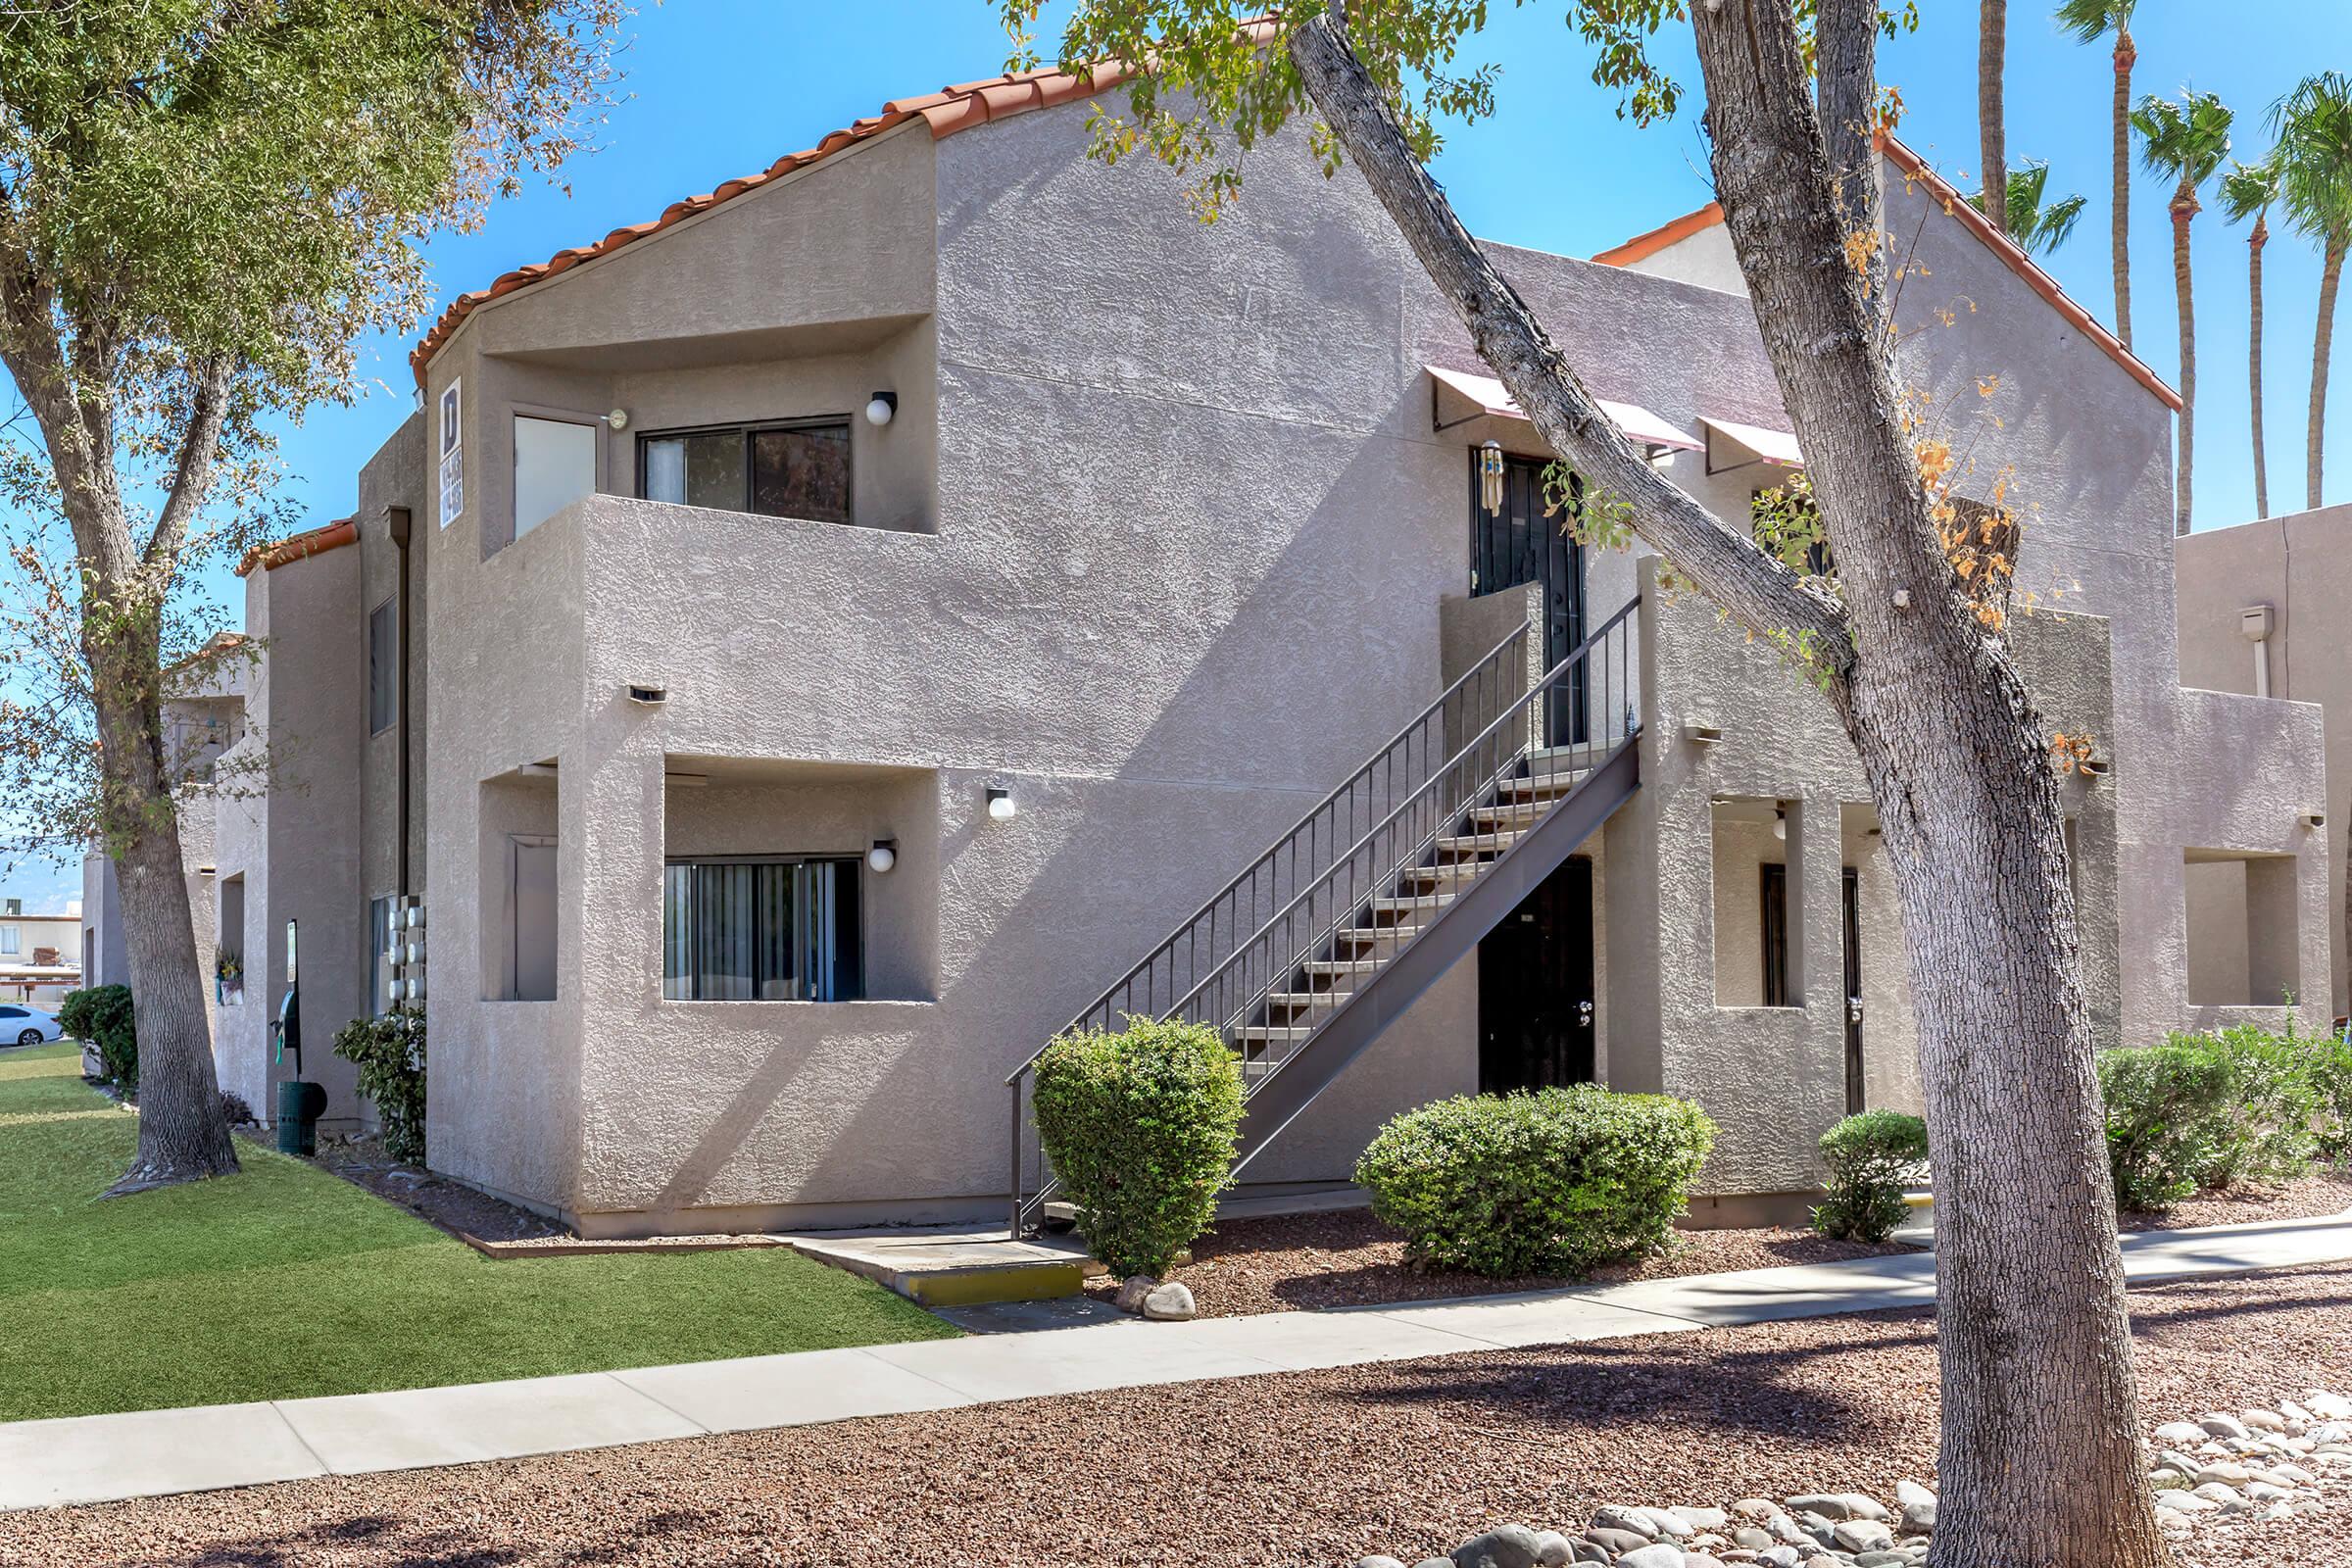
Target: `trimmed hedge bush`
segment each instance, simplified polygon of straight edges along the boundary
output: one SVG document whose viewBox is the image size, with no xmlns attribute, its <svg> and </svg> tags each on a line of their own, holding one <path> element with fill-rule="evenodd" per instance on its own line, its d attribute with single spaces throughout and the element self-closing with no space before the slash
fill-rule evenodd
<svg viewBox="0 0 2352 1568">
<path fill-rule="evenodd" d="M 2102 1053 L 2096 1063 L 2105 1109 L 2105 1127 L 2117 1202 L 2126 1210 L 2162 1209 L 2190 1196 L 2200 1188 L 2200 1173 L 2213 1168 L 2228 1126 L 2228 1107 L 2233 1080 L 2229 1057 L 2209 1040 L 2177 1035 L 2159 1047 Z"/>
<path fill-rule="evenodd" d="M 62 1000 L 58 1016 L 65 1033 L 95 1045 L 99 1054 L 104 1079 L 127 1094 L 135 1094 L 138 1081 L 138 1056 L 133 999 L 128 986 L 114 984 L 69 992 Z"/>
<path fill-rule="evenodd" d="M 425 1159 L 426 1036 L 424 1013 L 415 1008 L 398 1008 L 377 1017 L 355 1019 L 338 1031 L 331 1044 L 335 1054 L 358 1065 L 357 1088 L 376 1105 L 384 1150 L 392 1159 L 406 1164 L 419 1164 Z"/>
<path fill-rule="evenodd" d="M 1354 1180 L 1371 1193 L 1376 1216 L 1405 1233 L 1414 1259 L 1496 1277 L 1581 1274 L 1598 1264 L 1659 1248 L 1687 1207 L 1689 1188 L 1716 1140 L 1716 1126 L 1693 1102 L 1664 1097 L 1619 1094 L 1589 1084 L 1501 1095 L 1443 1100 L 1396 1117 L 1378 1134 L 1355 1166 Z"/>
<path fill-rule="evenodd" d="M 1122 1032 L 1090 1031 L 1057 1037 L 1040 1057 L 1035 1070 L 1034 1117 L 1045 1152 L 1077 1211 L 1077 1224 L 1097 1255 L 1116 1277 L 1160 1276 L 1213 1217 L 1216 1197 L 1229 1186 L 1242 1110 L 1242 1074 L 1232 1052 L 1214 1028 L 1130 1016 Z"/>
<path fill-rule="evenodd" d="M 2318 1156 L 2340 1157 L 2352 1149 L 2352 1047 L 2339 1040 L 2303 1033 L 2291 1011 L 2278 1033 L 2250 1024 L 2212 1034 L 2173 1034 L 2161 1047 L 2106 1053 L 2098 1060 L 2118 1203 L 2129 1210 L 2162 1208 L 2203 1191 L 2241 1185 L 2272 1185 L 2307 1174 Z"/>
<path fill-rule="evenodd" d="M 1882 1242 L 1908 1218 L 1904 1190 L 1921 1176 L 1929 1152 L 1926 1123 L 1918 1116 L 1884 1109 L 1863 1112 L 1843 1119 L 1821 1137 L 1818 1144 L 1828 1172 L 1825 1202 L 1811 1210 L 1814 1228 L 1833 1238 L 1872 1243 Z"/>
</svg>

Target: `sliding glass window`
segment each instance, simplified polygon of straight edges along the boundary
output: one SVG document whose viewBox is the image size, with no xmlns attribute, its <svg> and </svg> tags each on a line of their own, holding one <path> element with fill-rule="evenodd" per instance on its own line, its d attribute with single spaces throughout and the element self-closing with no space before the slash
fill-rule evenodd
<svg viewBox="0 0 2352 1568">
<path fill-rule="evenodd" d="M 851 426 L 845 418 L 754 427 L 749 426 L 646 435 L 640 442 L 640 492 L 646 500 L 845 524 L 852 521 Z"/>
<path fill-rule="evenodd" d="M 668 1000 L 847 1001 L 863 996 L 858 858 L 729 858 L 670 861 L 665 868 L 663 910 L 663 997 Z"/>
</svg>

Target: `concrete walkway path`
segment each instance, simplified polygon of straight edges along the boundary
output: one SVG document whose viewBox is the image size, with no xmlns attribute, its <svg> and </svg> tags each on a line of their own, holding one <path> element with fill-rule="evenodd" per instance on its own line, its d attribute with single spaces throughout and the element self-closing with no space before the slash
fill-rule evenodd
<svg viewBox="0 0 2352 1568">
<path fill-rule="evenodd" d="M 651 1441 L 911 1412 L 1058 1394 L 1305 1370 L 1901 1307 L 1934 1300 L 1935 1257 L 1919 1253 L 1592 1288 L 1154 1325 L 1139 1321 L 454 1387 L 0 1424 L 0 1509 L 90 1502 L 292 1480 L 482 1461 Z M 2133 1284 L 2352 1259 L 2352 1212 L 2324 1218 L 2128 1235 L 2121 1244 Z"/>
</svg>

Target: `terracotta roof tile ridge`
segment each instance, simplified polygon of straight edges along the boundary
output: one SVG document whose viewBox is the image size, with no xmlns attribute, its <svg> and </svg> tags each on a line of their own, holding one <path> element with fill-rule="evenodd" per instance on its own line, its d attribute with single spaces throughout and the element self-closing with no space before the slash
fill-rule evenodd
<svg viewBox="0 0 2352 1568">
<path fill-rule="evenodd" d="M 1136 73 L 1126 62 L 1106 61 L 1072 72 L 1045 67 L 944 87 L 936 92 L 889 100 L 878 113 L 827 133 L 813 147 L 782 157 L 764 171 L 722 183 L 710 192 L 673 203 L 655 220 L 614 229 L 598 241 L 558 252 L 546 262 L 528 265 L 502 274 L 486 288 L 458 294 L 412 352 L 409 362 L 420 389 L 430 361 L 475 308 L 603 256 L 918 118 L 923 121 L 936 140 L 999 119 L 1088 98 L 1125 83 Z M 1276 23 L 1260 17 L 1241 24 L 1248 35 L 1261 41 L 1273 38 Z"/>
</svg>

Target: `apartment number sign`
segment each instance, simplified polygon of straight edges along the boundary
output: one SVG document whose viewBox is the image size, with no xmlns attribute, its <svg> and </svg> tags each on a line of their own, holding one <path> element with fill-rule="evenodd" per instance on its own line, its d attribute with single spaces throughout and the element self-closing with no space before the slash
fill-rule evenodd
<svg viewBox="0 0 2352 1568">
<path fill-rule="evenodd" d="M 445 528 L 463 513 L 464 485 L 462 441 L 462 380 L 453 380 L 442 392 L 439 401 L 439 479 L 440 491 L 439 525 Z"/>
</svg>

